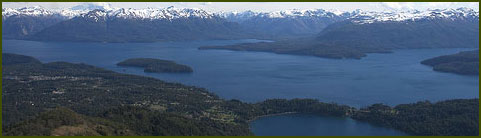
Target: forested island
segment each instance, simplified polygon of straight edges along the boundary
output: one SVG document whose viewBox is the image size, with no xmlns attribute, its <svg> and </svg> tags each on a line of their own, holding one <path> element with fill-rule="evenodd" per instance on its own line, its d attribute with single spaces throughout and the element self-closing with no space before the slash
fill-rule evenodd
<svg viewBox="0 0 481 138">
<path fill-rule="evenodd" d="M 471 51 L 465 51 L 450 55 L 446 55 L 428 59 L 421 62 L 421 64 L 432 66 L 434 71 L 449 72 L 458 74 L 469 75 L 479 75 L 479 50 L 475 50 Z"/>
<path fill-rule="evenodd" d="M 144 72 L 161 73 L 165 72 L 170 73 L 190 73 L 194 71 L 191 67 L 184 65 L 178 64 L 172 61 L 164 60 L 149 58 L 131 58 L 133 59 L 128 59 L 121 62 L 117 63 L 118 66 L 137 67 L 139 67 L 144 68 Z"/>
<path fill-rule="evenodd" d="M 349 106 L 332 103 L 326 103 L 313 99 L 271 99 L 256 103 L 247 103 L 237 100 L 224 100 L 204 89 L 175 83 L 170 83 L 148 77 L 123 74 L 84 64 L 77 64 L 61 62 L 42 63 L 32 57 L 3 53 L 2 58 L 2 121 L 3 135 L 153 135 L 157 136 L 164 135 L 253 135 L 248 126 L 248 121 L 262 116 L 289 112 L 306 113 L 331 116 L 347 117 L 401 130 L 412 135 L 479 135 L 479 117 L 479 99 L 470 99 L 452 100 L 435 103 L 422 102 L 391 107 L 380 104 L 376 104 L 366 108 L 357 109 Z"/>
</svg>

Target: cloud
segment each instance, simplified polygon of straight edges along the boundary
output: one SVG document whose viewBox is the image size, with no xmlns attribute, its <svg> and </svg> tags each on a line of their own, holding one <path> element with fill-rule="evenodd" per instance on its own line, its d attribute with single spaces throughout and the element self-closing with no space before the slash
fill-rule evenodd
<svg viewBox="0 0 481 138">
<path fill-rule="evenodd" d="M 71 7 L 72 10 L 87 10 L 102 9 L 106 10 L 107 9 L 112 9 L 112 8 L 111 4 L 104 2 L 84 2 L 86 3 L 82 3 L 79 5 Z"/>
<path fill-rule="evenodd" d="M 451 6 L 457 4 L 454 2 L 431 2 L 427 4 L 427 6 L 432 7 L 446 7 Z"/>
<path fill-rule="evenodd" d="M 212 5 L 212 2 L 202 2 L 198 4 L 200 5 L 204 5 L 204 6 L 208 5 Z"/>
<path fill-rule="evenodd" d="M 462 7 L 466 7 L 476 9 L 478 9 L 479 5 L 479 3 L 475 2 L 382 2 L 380 3 L 380 7 L 385 9 L 392 10 L 400 10 L 425 9 L 438 9 L 453 8 L 453 9 Z"/>
<path fill-rule="evenodd" d="M 387 9 L 394 10 L 409 10 L 414 9 L 414 7 L 413 3 L 407 2 L 381 2 L 381 6 Z"/>
<path fill-rule="evenodd" d="M 479 7 L 479 3 L 477 2 L 471 2 L 470 4 L 469 2 L 469 7 Z"/>
</svg>

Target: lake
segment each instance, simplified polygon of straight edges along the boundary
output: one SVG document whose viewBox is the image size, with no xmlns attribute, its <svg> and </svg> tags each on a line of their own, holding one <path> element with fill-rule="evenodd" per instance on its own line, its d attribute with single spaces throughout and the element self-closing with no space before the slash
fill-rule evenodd
<svg viewBox="0 0 481 138">
<path fill-rule="evenodd" d="M 393 135 L 398 136 L 406 135 L 405 133 L 391 129 L 381 127 L 372 125 L 367 123 L 354 120 L 350 118 L 336 117 L 321 116 L 308 114 L 288 114 L 290 115 L 273 116 L 260 118 L 252 122 L 250 126 L 253 132 L 258 136 L 389 136 Z"/>
<path fill-rule="evenodd" d="M 470 49 L 428 49 L 398 50 L 388 54 L 370 54 L 361 60 L 351 59 L 329 59 L 307 56 L 285 55 L 261 52 L 246 52 L 219 50 L 197 50 L 201 46 L 227 45 L 245 43 L 262 42 L 263 40 L 248 40 L 225 40 L 174 42 L 144 43 L 79 43 L 41 42 L 14 40 L 3 40 L 2 47 L 3 52 L 14 53 L 32 56 L 44 62 L 63 61 L 89 64 L 119 72 L 153 77 L 170 82 L 178 82 L 205 88 L 225 99 L 237 99 L 248 102 L 256 102 L 271 98 L 315 98 L 325 102 L 333 102 L 358 107 L 362 107 L 377 103 L 383 103 L 389 105 L 409 103 L 426 100 L 435 101 L 460 98 L 472 98 L 479 97 L 479 76 L 467 76 L 433 71 L 431 67 L 420 64 L 422 60 L 442 55 L 451 54 Z M 195 70 L 190 74 L 152 73 L 144 73 L 142 68 L 131 68 L 119 67 L 114 64 L 129 58 L 141 58 L 140 57 L 165 59 L 190 66 Z M 357 122 L 343 119 L 337 121 L 346 123 L 347 127 L 366 127 Z M 264 129 L 257 130 L 260 123 L 256 120 L 252 131 L 264 134 Z M 321 122 L 327 119 L 317 118 L 312 118 L 313 122 Z M 284 121 L 294 121 L 299 119 L 291 117 L 286 117 Z M 266 119 L 281 119 L 286 116 L 279 116 Z M 314 132 L 306 135 L 314 135 L 321 134 Z M 367 131 L 361 128 L 355 132 Z M 317 127 L 314 123 L 311 127 Z"/>
</svg>

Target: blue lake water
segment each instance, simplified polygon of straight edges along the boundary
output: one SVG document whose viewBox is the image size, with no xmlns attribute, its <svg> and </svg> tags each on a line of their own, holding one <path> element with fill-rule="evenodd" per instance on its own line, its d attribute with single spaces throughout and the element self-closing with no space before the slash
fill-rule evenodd
<svg viewBox="0 0 481 138">
<path fill-rule="evenodd" d="M 468 76 L 432 71 L 431 67 L 420 64 L 422 60 L 442 55 L 451 54 L 470 49 L 431 49 L 397 50 L 389 54 L 370 54 L 361 60 L 351 59 L 329 59 L 307 56 L 285 55 L 261 52 L 244 52 L 220 50 L 198 50 L 198 46 L 225 45 L 258 42 L 263 40 L 223 40 L 155 43 L 74 43 L 40 42 L 13 40 L 2 40 L 2 52 L 16 53 L 35 57 L 44 62 L 63 61 L 89 64 L 123 73 L 127 73 L 154 77 L 162 80 L 207 88 L 212 92 L 226 99 L 237 99 L 248 102 L 256 102 L 271 98 L 315 98 L 325 102 L 333 102 L 357 107 L 361 107 L 376 103 L 382 103 L 390 105 L 409 103 L 426 100 L 435 101 L 460 98 L 472 98 L 479 97 L 479 76 Z M 115 64 L 125 59 L 143 57 L 164 59 L 191 66 L 195 71 L 190 74 L 144 73 L 143 69 L 118 67 Z M 341 119 L 340 122 L 348 122 L 346 127 L 358 127 L 363 125 L 349 125 L 349 122 L 357 122 Z M 254 127 L 255 132 L 264 134 L 263 130 L 258 130 Z M 326 120 L 321 118 L 317 121 Z M 311 133 L 315 135 L 320 133 Z M 292 121 L 288 119 L 284 121 Z"/>
<path fill-rule="evenodd" d="M 258 136 L 394 136 L 392 135 L 399 136 L 406 135 L 405 133 L 395 130 L 372 125 L 367 123 L 358 121 L 348 118 L 320 116 L 308 114 L 288 114 L 290 115 L 273 116 L 260 118 L 253 122 L 252 122 L 250 126 L 253 132 Z"/>
</svg>

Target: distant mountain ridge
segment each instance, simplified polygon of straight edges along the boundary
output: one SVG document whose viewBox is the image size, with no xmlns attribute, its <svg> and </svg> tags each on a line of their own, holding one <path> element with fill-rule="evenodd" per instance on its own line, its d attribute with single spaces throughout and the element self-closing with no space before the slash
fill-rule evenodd
<svg viewBox="0 0 481 138">
<path fill-rule="evenodd" d="M 50 15 L 62 16 L 66 18 L 72 18 L 78 16 L 84 16 L 88 14 L 92 11 L 98 10 L 105 11 L 105 15 L 111 17 L 132 18 L 155 19 L 165 19 L 186 18 L 190 17 L 209 18 L 213 18 L 214 14 L 201 9 L 189 8 L 176 8 L 172 6 L 165 8 L 155 8 L 135 9 L 129 8 L 93 7 L 82 7 L 84 8 L 76 7 L 64 9 L 48 9 L 37 6 L 32 7 L 26 7 L 14 9 L 12 8 L 2 8 L 2 16 L 4 19 L 13 16 L 35 16 L 39 17 L 44 16 L 52 16 Z"/>
<path fill-rule="evenodd" d="M 474 10 L 460 9 L 454 10 L 441 10 L 426 12 L 413 11 L 409 14 L 401 12 L 396 14 L 392 13 L 387 15 L 383 14 L 375 16 L 374 12 L 355 11 L 359 13 L 351 18 L 329 24 L 318 33 L 302 38 L 292 38 L 271 43 L 246 44 L 229 46 L 209 46 L 199 48 L 201 49 L 223 49 L 239 51 L 256 51 L 271 52 L 283 54 L 305 55 L 329 58 L 352 58 L 359 59 L 366 56 L 367 53 L 383 53 L 390 52 L 394 49 L 438 48 L 475 48 L 479 47 L 479 15 Z"/>
<path fill-rule="evenodd" d="M 87 42 L 145 42 L 168 41 L 196 40 L 207 39 L 237 39 L 246 38 L 245 34 L 239 25 L 235 23 L 225 21 L 224 19 L 213 16 L 201 10 L 184 9 L 180 10 L 176 9 L 168 8 L 165 13 L 160 13 L 166 16 L 153 16 L 159 18 L 146 18 L 146 14 L 140 15 L 136 13 L 143 13 L 136 11 L 129 11 L 124 9 L 111 11 L 97 9 L 65 21 L 56 24 L 44 29 L 37 33 L 27 38 L 31 40 L 50 41 L 64 41 Z M 156 12 L 152 12 L 154 15 Z"/>
<path fill-rule="evenodd" d="M 4 38 L 15 39 L 23 39 L 45 41 L 65 41 L 88 42 L 144 42 L 185 40 L 208 39 L 224 39 L 245 38 L 240 36 L 243 31 L 236 23 L 228 22 L 212 14 L 200 9 L 182 9 L 171 7 L 160 9 L 149 8 L 145 9 L 103 8 L 91 10 L 85 10 L 81 9 L 77 10 L 68 9 L 56 10 L 51 10 L 40 7 L 30 7 L 14 9 L 3 8 L 2 16 L 3 30 L 8 30 L 2 32 Z"/>
<path fill-rule="evenodd" d="M 291 9 L 278 11 L 266 12 L 245 11 L 241 12 L 210 12 L 196 8 L 176 8 L 172 6 L 164 8 L 146 8 L 142 9 L 124 8 L 114 8 L 107 5 L 97 6 L 99 5 L 89 5 L 85 6 L 75 6 L 71 8 L 59 9 L 48 9 L 38 6 L 18 8 L 2 8 L 2 17 L 4 18 L 12 16 L 17 16 L 21 15 L 26 16 L 43 16 L 56 14 L 60 16 L 73 17 L 88 13 L 89 11 L 96 10 L 105 10 L 112 16 L 114 15 L 118 17 L 139 17 L 152 19 L 190 17 L 194 16 L 204 18 L 208 18 L 214 16 L 225 18 L 230 21 L 239 22 L 247 20 L 250 18 L 257 18 L 261 17 L 266 18 L 288 18 L 311 17 L 341 18 L 348 19 L 354 19 L 359 23 L 367 23 L 391 21 L 402 21 L 423 19 L 444 18 L 448 18 L 452 19 L 459 18 L 479 18 L 479 11 L 469 8 L 445 9 L 431 9 L 420 11 L 421 10 L 398 11 L 381 11 L 383 12 L 358 10 L 350 11 L 331 10 L 321 9 L 309 9 L 305 10 L 295 9 Z"/>
<path fill-rule="evenodd" d="M 432 19 L 418 20 L 415 21 L 409 20 L 397 22 L 392 21 L 386 22 L 378 22 L 362 24 L 356 23 L 349 20 L 338 22 L 327 27 L 316 36 L 318 41 L 325 43 L 337 45 L 341 45 L 356 48 L 384 48 L 391 49 L 414 48 L 453 48 L 460 47 L 475 48 L 479 46 L 479 20 L 463 19 L 436 18 Z"/>
<path fill-rule="evenodd" d="M 2 19 L 6 19 L 13 16 L 31 16 L 38 17 L 53 16 L 57 16 L 63 18 L 72 18 L 79 15 L 87 13 L 89 10 L 84 10 L 76 9 L 78 10 L 66 9 L 48 9 L 38 6 L 32 6 L 34 7 L 30 7 L 16 8 L 17 9 L 11 8 L 2 8 Z"/>
<path fill-rule="evenodd" d="M 297 10 L 290 10 L 270 12 L 255 12 L 251 11 L 239 12 L 231 12 L 219 13 L 219 15 L 229 21 L 238 23 L 242 26 L 249 30 L 260 30 L 268 36 L 273 37 L 285 37 L 302 36 L 315 34 L 321 31 L 330 24 L 348 19 L 349 18 L 349 14 L 344 13 L 327 11 L 322 9 L 308 10 Z"/>
<path fill-rule="evenodd" d="M 81 41 L 104 42 L 142 42 L 188 40 L 205 39 L 237 39 L 242 38 L 275 39 L 301 37 L 318 34 L 330 26 L 342 22 L 349 22 L 356 25 L 383 23 L 408 23 L 443 20 L 450 21 L 474 21 L 479 22 L 479 12 L 469 8 L 447 9 L 440 9 L 420 11 L 415 10 L 407 11 L 390 11 L 378 12 L 357 10 L 350 12 L 335 10 L 314 9 L 310 10 L 301 10 L 295 9 L 270 12 L 256 12 L 252 11 L 236 12 L 209 12 L 201 9 L 189 8 L 177 8 L 173 7 L 136 9 L 128 8 L 114 8 L 109 5 L 86 5 L 63 9 L 48 9 L 40 7 L 27 7 L 14 9 L 10 8 L 2 8 L 2 14 L 3 34 L 4 38 L 13 39 L 27 39 L 45 41 Z M 59 30 L 75 27 L 79 25 L 85 25 L 84 21 L 89 19 L 100 24 L 90 24 L 84 27 L 97 29 L 92 31 L 105 30 L 103 35 L 109 38 L 94 39 L 89 36 L 83 36 L 75 34 L 69 34 L 67 30 L 60 33 Z M 115 27 L 111 25 L 115 22 L 123 26 Z M 146 36 L 137 33 L 147 31 Z M 47 33 L 59 33 L 63 35 L 47 34 Z M 96 28 L 99 26 L 107 26 L 103 28 Z M 113 28 L 123 30 L 119 32 Z M 110 37 L 119 37 L 114 40 Z M 84 31 L 85 28 L 78 28 Z"/>
<path fill-rule="evenodd" d="M 468 8 L 460 8 L 456 9 L 439 9 L 420 11 L 416 10 L 406 11 L 386 11 L 380 12 L 357 10 L 350 12 L 346 11 L 318 9 L 302 10 L 297 9 L 268 12 L 255 12 L 251 11 L 237 12 L 229 12 L 219 13 L 220 16 L 225 18 L 229 21 L 237 22 L 244 26 L 247 28 L 256 30 L 261 29 L 272 35 L 289 35 L 312 34 L 321 32 L 325 28 L 331 24 L 343 21 L 347 21 L 358 24 L 368 24 L 375 23 L 396 22 L 418 21 L 427 20 L 444 19 L 455 20 L 479 20 L 479 12 Z"/>
</svg>

